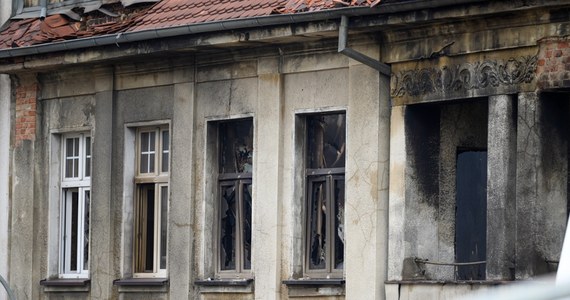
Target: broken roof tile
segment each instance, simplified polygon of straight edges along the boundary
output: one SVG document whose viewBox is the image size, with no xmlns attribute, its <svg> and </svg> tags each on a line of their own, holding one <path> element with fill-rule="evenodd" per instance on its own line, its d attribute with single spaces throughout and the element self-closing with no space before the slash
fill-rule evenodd
<svg viewBox="0 0 570 300">
<path fill-rule="evenodd" d="M 50 15 L 42 23 L 38 18 L 32 19 L 11 20 L 0 34 L 0 49 L 15 47 L 20 47 L 69 39 L 94 36 L 119 32 L 129 32 L 217 21 L 265 16 L 277 13 L 297 13 L 309 11 L 315 11 L 348 6 L 364 6 L 372 7 L 379 4 L 382 0 L 196 0 L 192 1 L 184 0 L 162 0 L 156 3 L 129 8 L 120 7 L 118 13 L 119 17 L 113 18 L 92 16 L 98 12 L 94 11 L 84 15 L 83 21 L 73 20 L 62 14 Z M 111 6 L 110 10 L 118 8 Z"/>
</svg>

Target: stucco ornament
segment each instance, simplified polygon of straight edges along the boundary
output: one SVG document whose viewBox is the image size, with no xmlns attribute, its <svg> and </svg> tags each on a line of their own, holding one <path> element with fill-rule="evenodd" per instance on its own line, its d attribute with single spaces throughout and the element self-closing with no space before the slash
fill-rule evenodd
<svg viewBox="0 0 570 300">
<path fill-rule="evenodd" d="M 437 93 L 452 93 L 463 92 L 476 89 L 493 88 L 528 83 L 534 80 L 534 76 L 537 66 L 537 56 L 523 56 L 516 58 L 511 58 L 507 60 L 487 60 L 440 67 L 434 67 L 410 70 L 404 70 L 393 74 L 391 80 L 392 85 L 391 96 L 396 97 L 412 96 L 413 97 L 427 95 Z"/>
</svg>

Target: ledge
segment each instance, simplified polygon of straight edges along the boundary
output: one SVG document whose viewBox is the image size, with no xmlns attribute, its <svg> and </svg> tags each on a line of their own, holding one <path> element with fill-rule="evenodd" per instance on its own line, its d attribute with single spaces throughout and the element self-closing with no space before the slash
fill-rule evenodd
<svg viewBox="0 0 570 300">
<path fill-rule="evenodd" d="M 340 278 L 332 279 L 304 279 L 295 279 L 283 280 L 282 284 L 286 284 L 289 298 L 300 298 L 304 299 L 310 297 L 325 297 L 329 296 L 334 297 L 345 295 L 345 279 Z"/>
<path fill-rule="evenodd" d="M 321 286 L 325 285 L 330 286 L 341 286 L 345 284 L 345 279 L 292 279 L 288 280 L 283 280 L 282 283 L 289 286 Z"/>
<path fill-rule="evenodd" d="M 46 292 L 88 292 L 90 287 L 90 278 L 74 278 L 72 279 L 44 279 L 39 282 L 42 287 L 43 285 L 45 293 Z"/>
<path fill-rule="evenodd" d="M 90 283 L 90 279 L 88 278 L 79 278 L 77 279 L 44 279 L 40 281 L 40 285 L 45 286 L 54 286 L 71 287 L 86 286 Z"/>
<path fill-rule="evenodd" d="M 202 286 L 246 286 L 252 283 L 254 279 L 219 279 L 211 280 L 208 279 L 204 280 L 198 280 L 194 281 L 195 285 Z"/>
<path fill-rule="evenodd" d="M 113 281 L 113 285 L 118 286 L 119 293 L 168 293 L 169 278 L 123 278 L 121 279 L 117 279 Z"/>
<path fill-rule="evenodd" d="M 198 280 L 194 281 L 194 284 L 199 287 L 199 292 L 202 294 L 252 294 L 254 291 L 254 278 L 244 278 L 242 279 L 212 279 Z"/>
<path fill-rule="evenodd" d="M 499 285 L 511 283 L 515 282 L 506 280 L 502 281 L 498 280 L 470 280 L 472 281 L 466 280 L 457 281 L 449 280 L 390 280 L 385 282 L 385 284 L 405 284 L 410 285 L 414 284 L 435 285 L 449 284 L 464 285 Z"/>
<path fill-rule="evenodd" d="M 117 279 L 113 281 L 113 285 L 120 286 L 163 286 L 168 285 L 169 281 L 168 278 L 126 278 L 124 279 Z"/>
</svg>

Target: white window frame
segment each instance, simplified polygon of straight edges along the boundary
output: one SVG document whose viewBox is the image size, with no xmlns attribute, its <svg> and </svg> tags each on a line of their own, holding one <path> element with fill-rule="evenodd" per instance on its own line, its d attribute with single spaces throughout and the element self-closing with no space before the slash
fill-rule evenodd
<svg viewBox="0 0 570 300">
<path fill-rule="evenodd" d="M 91 174 L 85 174 L 87 164 L 89 164 L 89 170 L 91 170 L 90 162 L 92 157 L 91 138 L 89 133 L 79 133 L 63 134 L 61 140 L 61 155 L 60 204 L 59 247 L 59 278 L 89 278 L 89 256 L 86 263 L 84 260 L 84 247 L 80 246 L 82 243 L 77 242 L 76 257 L 77 270 L 70 270 L 71 256 L 67 254 L 71 252 L 71 242 L 72 218 L 70 195 L 75 189 L 78 193 L 77 206 L 77 241 L 85 241 L 85 219 L 86 213 L 90 216 L 90 205 L 91 201 L 89 201 L 89 207 L 86 207 L 85 198 L 87 192 L 91 199 Z M 78 156 L 72 157 L 78 159 L 78 176 L 74 177 L 66 177 L 66 165 L 68 157 L 66 155 L 68 151 L 66 143 L 68 139 L 77 139 L 79 142 L 79 151 Z M 90 247 L 90 228 L 87 229 L 88 235 L 87 239 L 88 247 Z M 87 144 L 89 144 L 89 151 L 87 151 Z M 83 267 L 87 264 L 87 268 Z"/>
<path fill-rule="evenodd" d="M 161 242 L 162 221 L 161 206 L 163 199 L 161 191 L 165 186 L 167 189 L 167 205 L 166 218 L 168 219 L 169 186 L 170 154 L 170 148 L 171 132 L 168 125 L 155 125 L 157 126 L 139 127 L 136 131 L 135 142 L 136 146 L 135 161 L 136 168 L 135 175 L 135 197 L 133 207 L 133 278 L 166 278 L 167 274 L 168 258 L 168 221 L 164 224 L 167 226 L 166 233 L 166 260 L 164 268 L 160 267 L 161 255 Z M 153 248 L 153 263 L 152 272 L 137 272 L 137 260 L 141 254 L 138 249 L 144 241 L 139 233 L 139 228 L 140 222 L 145 222 L 144 218 L 138 214 L 144 196 L 141 194 L 141 190 L 148 185 L 154 185 L 154 204 Z M 141 172 L 141 157 L 142 153 L 141 138 L 141 133 L 155 133 L 155 148 L 144 153 L 155 155 L 153 172 Z M 163 172 L 163 166 L 162 155 L 168 153 L 167 169 Z M 165 148 L 163 142 L 163 133 L 168 131 L 168 143 Z M 140 236 L 141 240 L 137 240 Z"/>
</svg>

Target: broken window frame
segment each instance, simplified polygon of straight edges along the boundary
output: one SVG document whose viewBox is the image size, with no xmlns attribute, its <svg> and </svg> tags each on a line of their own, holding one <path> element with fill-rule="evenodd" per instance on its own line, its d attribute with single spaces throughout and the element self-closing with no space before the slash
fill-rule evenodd
<svg viewBox="0 0 570 300">
<path fill-rule="evenodd" d="M 252 235 L 252 222 L 253 194 L 251 191 L 249 196 L 251 200 L 249 207 L 249 212 L 247 212 L 245 191 L 248 185 L 253 191 L 252 177 L 253 179 L 253 172 L 245 172 L 240 173 L 226 172 L 222 165 L 223 163 L 223 130 L 229 124 L 240 122 L 250 122 L 251 130 L 253 130 L 253 118 L 241 118 L 217 122 L 217 144 L 218 152 L 217 159 L 218 169 L 217 188 L 217 227 L 215 236 L 216 244 L 216 272 L 218 277 L 223 278 L 252 278 L 252 259 L 251 255 L 252 247 L 251 239 Z M 223 234 L 223 220 L 226 216 L 222 210 L 223 202 L 223 188 L 233 186 L 238 195 L 234 198 L 236 202 L 236 211 L 234 231 L 234 243 L 233 247 L 234 264 L 234 268 L 224 269 L 223 254 L 226 252 L 222 244 Z M 246 265 L 246 261 L 245 256 L 249 252 L 249 269 Z M 248 213 L 249 215 L 249 234 L 243 231 L 247 229 Z M 249 251 L 246 250 L 246 240 L 249 235 Z M 251 158 L 253 162 L 254 151 L 252 148 L 251 154 Z M 250 137 L 253 145 L 253 132 Z M 234 171 L 240 171 L 237 167 Z"/>
<path fill-rule="evenodd" d="M 170 131 L 168 125 L 137 128 L 136 137 L 136 155 L 135 192 L 133 209 L 133 278 L 166 278 L 167 274 L 168 258 L 168 218 L 169 196 L 170 142 Z M 148 237 L 152 237 L 152 268 L 146 264 Z M 154 189 L 152 204 L 152 215 L 146 215 L 149 209 L 148 190 Z M 153 229 L 152 235 L 145 234 L 148 227 Z M 142 144 L 144 134 L 148 137 L 146 145 Z M 148 165 L 141 164 L 143 159 L 146 154 Z M 152 216 L 152 227 L 147 223 Z M 165 188 L 166 194 L 162 193 Z"/>
<path fill-rule="evenodd" d="M 311 161 L 312 156 L 311 149 L 310 135 L 311 118 L 329 115 L 342 115 L 344 118 L 344 145 L 341 146 L 341 152 L 345 152 L 346 140 L 346 116 L 345 112 L 328 112 L 326 113 L 305 115 L 305 139 L 306 143 L 304 151 L 305 155 L 305 194 L 304 235 L 304 256 L 303 263 L 305 276 L 312 278 L 343 278 L 344 268 L 344 237 L 343 240 L 342 268 L 336 268 L 334 261 L 336 256 L 334 242 L 338 237 L 338 231 L 335 224 L 335 218 L 339 215 L 342 220 L 342 225 L 344 228 L 344 210 L 338 214 L 335 211 L 335 206 L 338 200 L 335 197 L 335 182 L 342 181 L 344 189 L 346 157 L 341 167 L 323 167 L 311 168 Z M 314 183 L 319 181 L 324 182 L 326 194 L 324 199 L 325 209 L 325 218 L 324 222 L 325 236 L 325 244 L 323 248 L 325 249 L 324 268 L 320 269 L 311 268 L 311 256 L 312 246 L 311 241 L 314 237 L 312 235 L 312 219 L 311 214 Z M 345 204 L 346 196 L 343 191 L 344 198 L 341 203 Z M 345 157 L 346 153 L 341 153 Z"/>
<path fill-rule="evenodd" d="M 89 134 L 85 133 L 72 133 L 63 135 L 61 141 L 61 162 L 60 201 L 59 250 L 59 278 L 88 278 L 89 274 L 90 224 L 91 182 L 91 138 Z M 73 153 L 70 152 L 68 141 L 72 142 Z M 71 177 L 67 172 L 70 165 L 72 172 Z M 75 268 L 71 267 L 75 261 Z M 72 196 L 77 193 L 76 199 Z"/>
</svg>

